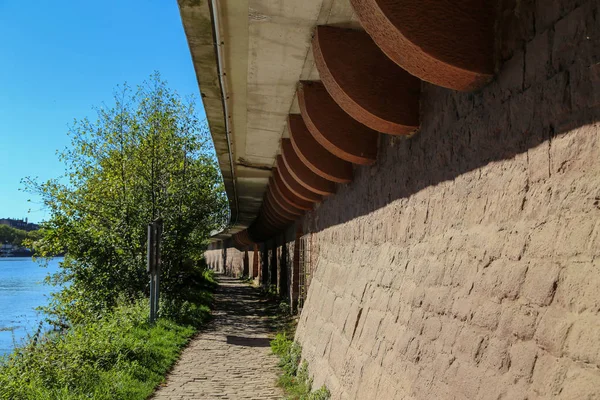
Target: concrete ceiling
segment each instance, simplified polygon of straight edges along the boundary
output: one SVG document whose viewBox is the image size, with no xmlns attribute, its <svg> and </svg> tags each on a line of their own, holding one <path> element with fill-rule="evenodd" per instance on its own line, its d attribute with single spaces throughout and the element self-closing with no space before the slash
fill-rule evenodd
<svg viewBox="0 0 600 400">
<path fill-rule="evenodd" d="M 316 25 L 334 25 L 361 29 L 348 0 L 179 0 L 181 14 L 219 162 L 223 175 L 232 213 L 232 226 L 228 233 L 232 234 L 249 226 L 257 215 L 276 157 L 280 152 L 280 137 L 287 137 L 286 119 L 289 113 L 299 113 L 296 97 L 296 86 L 299 80 L 318 80 L 310 43 Z M 219 64 L 214 39 L 218 38 L 222 56 Z M 219 65 L 223 75 L 223 86 L 219 79 Z M 229 122 L 229 138 L 227 137 L 226 118 Z"/>
</svg>

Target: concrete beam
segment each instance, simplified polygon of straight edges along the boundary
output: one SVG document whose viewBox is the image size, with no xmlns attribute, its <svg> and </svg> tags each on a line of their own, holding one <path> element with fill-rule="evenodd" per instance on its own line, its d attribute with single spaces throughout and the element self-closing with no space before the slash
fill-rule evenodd
<svg viewBox="0 0 600 400">
<path fill-rule="evenodd" d="M 421 81 L 398 66 L 383 53 L 366 32 L 327 26 L 317 26 L 312 44 L 313 52 L 320 79 L 330 95 L 341 108 L 356 120 L 376 131 L 389 134 L 400 135 L 413 133 L 419 127 L 419 105 Z"/>
<path fill-rule="evenodd" d="M 352 164 L 334 155 L 323 147 L 312 135 L 308 130 L 303 120 L 301 115 L 294 114 L 290 114 L 288 118 L 288 126 L 292 145 L 297 155 L 308 168 L 321 177 L 334 182 L 343 183 L 349 183 L 352 179 L 353 173 Z"/>
<path fill-rule="evenodd" d="M 357 164 L 368 165 L 373 164 L 376 160 L 377 155 L 378 133 L 350 117 L 331 97 L 321 82 L 311 82 L 305 81 L 300 83 L 298 90 L 298 101 L 302 117 L 307 128 L 312 135 L 323 147 L 336 156 L 346 161 Z"/>
<path fill-rule="evenodd" d="M 350 0 L 358 18 L 367 32 L 387 56 L 408 72 L 423 80 L 439 86 L 461 91 L 473 91 L 487 84 L 493 78 L 494 64 L 494 52 L 493 33 L 494 25 L 493 10 L 494 2 L 482 0 L 462 0 L 455 2 L 444 0 Z"/>
</svg>

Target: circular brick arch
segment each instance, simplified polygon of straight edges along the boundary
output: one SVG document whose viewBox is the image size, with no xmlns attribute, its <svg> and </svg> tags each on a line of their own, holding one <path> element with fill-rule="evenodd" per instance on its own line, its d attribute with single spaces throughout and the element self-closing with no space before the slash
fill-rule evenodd
<svg viewBox="0 0 600 400">
<path fill-rule="evenodd" d="M 275 212 L 270 208 L 265 206 L 263 206 L 263 210 L 262 211 L 265 217 L 271 224 L 271 225 L 276 226 L 281 225 L 291 220 L 280 215 Z"/>
<path fill-rule="evenodd" d="M 377 154 L 378 132 L 367 127 L 348 115 L 334 100 L 329 94 L 321 82 L 305 82 L 300 83 L 298 90 L 298 101 L 302 117 L 308 130 L 319 144 L 331 153 L 343 160 L 356 164 L 367 165 L 373 164 L 376 160 Z"/>
<path fill-rule="evenodd" d="M 269 180 L 269 184 L 268 191 L 271 196 L 273 201 L 281 208 L 290 214 L 298 216 L 303 214 L 303 210 L 297 208 L 292 205 L 285 200 L 284 199 L 281 194 L 278 190 L 273 182 L 272 176 Z"/>
<path fill-rule="evenodd" d="M 320 202 L 323 198 L 319 195 L 307 189 L 295 180 L 289 171 L 287 166 L 286 166 L 282 156 L 278 155 L 276 159 L 277 161 L 277 169 L 283 182 L 289 190 L 297 196 L 306 201 L 313 202 Z"/>
<path fill-rule="evenodd" d="M 277 168 L 273 168 L 273 172 L 272 174 L 273 180 L 276 190 L 280 193 L 284 200 L 293 206 L 299 209 L 304 210 L 309 210 L 313 208 L 314 202 L 308 201 L 302 199 L 291 191 L 289 189 L 283 182 Z"/>
<path fill-rule="evenodd" d="M 299 215 L 293 214 L 282 208 L 275 200 L 269 192 L 265 195 L 264 204 L 266 204 L 266 209 L 270 212 L 271 216 L 276 217 L 276 219 L 283 221 L 293 221 L 297 219 Z"/>
<path fill-rule="evenodd" d="M 387 56 L 408 72 L 425 81 L 444 87 L 461 91 L 471 91 L 480 88 L 492 79 L 494 66 L 493 53 L 494 49 L 493 38 L 493 2 L 485 0 L 461 0 L 456 2 L 445 0 L 350 0 L 353 7 L 363 27 Z"/>
<path fill-rule="evenodd" d="M 293 114 L 288 116 L 288 126 L 292 145 L 297 155 L 308 168 L 321 177 L 334 182 L 343 183 L 347 183 L 351 181 L 353 175 L 352 164 L 336 156 L 327 150 L 311 135 L 302 119 L 302 115 Z"/>
<path fill-rule="evenodd" d="M 383 53 L 366 32 L 327 26 L 317 26 L 312 44 L 315 61 L 321 81 L 331 96 L 340 107 L 353 118 L 372 129 L 386 134 L 411 134 L 419 127 L 419 101 L 421 81 L 401 68 Z"/>
<path fill-rule="evenodd" d="M 334 183 L 331 181 L 323 178 L 315 173 L 307 167 L 297 155 L 291 143 L 291 139 L 285 138 L 281 140 L 282 157 L 284 162 L 293 178 L 304 187 L 309 190 L 320 195 L 327 196 L 335 193 L 336 188 Z"/>
</svg>

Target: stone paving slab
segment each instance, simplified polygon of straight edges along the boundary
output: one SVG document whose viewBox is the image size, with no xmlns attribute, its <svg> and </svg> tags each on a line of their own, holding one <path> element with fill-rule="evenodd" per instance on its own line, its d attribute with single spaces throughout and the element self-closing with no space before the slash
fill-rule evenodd
<svg viewBox="0 0 600 400">
<path fill-rule="evenodd" d="M 269 342 L 273 335 L 268 326 L 266 304 L 255 289 L 234 279 L 222 276 L 218 277 L 219 287 L 215 294 L 216 302 L 213 321 L 192 340 L 167 378 L 165 386 L 161 386 L 151 398 L 158 400 L 209 399 L 283 399 L 283 393 L 276 385 L 279 370 L 277 366 L 278 358 L 271 353 Z"/>
</svg>

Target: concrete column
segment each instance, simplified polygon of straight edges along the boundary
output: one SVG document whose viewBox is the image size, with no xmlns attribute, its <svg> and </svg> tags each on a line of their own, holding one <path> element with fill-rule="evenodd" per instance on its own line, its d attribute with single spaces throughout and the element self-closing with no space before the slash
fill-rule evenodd
<svg viewBox="0 0 600 400">
<path fill-rule="evenodd" d="M 250 276 L 249 255 L 247 250 L 244 250 L 243 267 L 243 276 L 248 277 Z"/>
<path fill-rule="evenodd" d="M 254 244 L 253 246 L 252 273 L 252 278 L 256 278 L 259 277 L 260 254 L 257 244 Z"/>
<path fill-rule="evenodd" d="M 265 286 L 269 284 L 269 259 L 268 242 L 263 242 L 261 246 L 261 259 L 262 263 L 261 274 L 261 284 Z"/>
<path fill-rule="evenodd" d="M 277 245 L 277 239 L 275 236 L 270 242 L 269 250 L 270 254 L 269 261 L 270 262 L 269 269 L 269 284 L 277 286 L 278 268 Z"/>
</svg>

